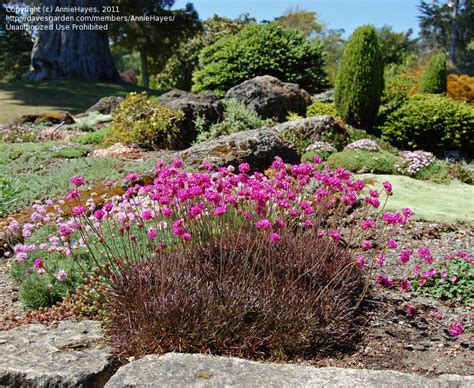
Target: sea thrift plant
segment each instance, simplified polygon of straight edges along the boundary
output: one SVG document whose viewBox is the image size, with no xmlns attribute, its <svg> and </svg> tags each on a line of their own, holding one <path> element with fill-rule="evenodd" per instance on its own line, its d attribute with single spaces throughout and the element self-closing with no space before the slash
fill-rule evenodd
<svg viewBox="0 0 474 388">
<path fill-rule="evenodd" d="M 422 168 L 427 167 L 434 162 L 436 158 L 432 153 L 423 151 L 404 151 L 399 154 L 402 158 L 401 164 L 397 164 L 396 168 L 400 173 L 412 176 L 419 172 Z"/>
<path fill-rule="evenodd" d="M 379 146 L 374 140 L 368 139 L 361 139 L 347 145 L 344 149 L 357 149 L 376 152 L 376 151 L 380 151 L 380 147 Z"/>
</svg>

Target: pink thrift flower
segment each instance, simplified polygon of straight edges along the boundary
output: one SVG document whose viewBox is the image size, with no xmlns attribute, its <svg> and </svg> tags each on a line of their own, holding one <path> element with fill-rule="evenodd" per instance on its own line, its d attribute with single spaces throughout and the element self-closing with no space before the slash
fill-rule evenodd
<svg viewBox="0 0 474 388">
<path fill-rule="evenodd" d="M 99 209 L 94 212 L 94 218 L 95 216 L 96 220 L 101 221 L 105 215 L 106 214 L 103 210 Z"/>
<path fill-rule="evenodd" d="M 331 230 L 330 229 L 329 234 L 334 240 L 339 241 L 341 238 L 341 234 L 338 232 L 334 230 Z"/>
<path fill-rule="evenodd" d="M 152 212 L 150 210 L 146 210 L 142 212 L 141 216 L 142 220 L 150 220 L 152 217 Z"/>
<path fill-rule="evenodd" d="M 67 237 L 71 235 L 73 233 L 73 229 L 69 226 L 64 224 L 59 227 L 58 232 L 61 236 Z"/>
<path fill-rule="evenodd" d="M 226 205 L 223 205 L 218 207 L 214 210 L 213 215 L 218 216 L 220 216 L 226 213 L 227 210 Z"/>
<path fill-rule="evenodd" d="M 85 184 L 85 179 L 82 177 L 78 176 L 74 176 L 70 179 L 70 183 L 77 187 L 81 186 Z"/>
<path fill-rule="evenodd" d="M 406 279 L 402 281 L 400 287 L 403 292 L 409 292 L 411 289 L 411 284 L 409 280 L 407 279 Z"/>
<path fill-rule="evenodd" d="M 72 213 L 77 216 L 79 216 L 86 212 L 87 209 L 83 206 L 77 206 L 72 209 Z"/>
<path fill-rule="evenodd" d="M 406 315 L 410 317 L 413 317 L 416 313 L 416 308 L 414 306 L 410 305 L 408 305 L 405 311 Z"/>
<path fill-rule="evenodd" d="M 172 162 L 172 166 L 175 168 L 181 168 L 183 165 L 183 161 L 180 159 L 174 159 Z"/>
<path fill-rule="evenodd" d="M 370 241 L 366 240 L 364 240 L 363 242 L 362 240 L 361 246 L 364 250 L 368 250 L 368 249 L 372 248 L 372 243 Z"/>
<path fill-rule="evenodd" d="M 383 254 L 379 256 L 376 261 L 378 265 L 382 266 L 384 264 L 385 260 L 385 256 Z"/>
<path fill-rule="evenodd" d="M 452 337 L 456 337 L 464 333 L 464 327 L 462 323 L 463 322 L 458 321 L 458 322 L 453 323 L 450 327 L 448 331 L 449 333 Z"/>
<path fill-rule="evenodd" d="M 63 270 L 61 269 L 57 274 L 56 276 L 57 280 L 61 282 L 65 281 L 67 277 L 67 273 Z"/>
<path fill-rule="evenodd" d="M 275 244 L 279 244 L 281 242 L 281 238 L 279 234 L 275 233 L 271 232 L 273 233 L 270 233 L 270 237 L 272 242 Z"/>
<path fill-rule="evenodd" d="M 387 246 L 391 249 L 396 249 L 397 247 L 397 242 L 395 240 L 391 239 L 390 238 L 387 242 Z"/>
<path fill-rule="evenodd" d="M 154 240 L 155 239 L 157 234 L 155 230 L 154 229 L 150 229 L 148 232 L 148 237 L 152 240 Z"/>
<path fill-rule="evenodd" d="M 393 194 L 392 190 L 392 186 L 390 182 L 386 181 L 384 182 L 383 183 L 383 184 L 385 191 L 387 195 L 391 195 Z"/>
<path fill-rule="evenodd" d="M 238 168 L 241 173 L 246 173 L 250 171 L 250 165 L 247 163 L 243 163 L 239 165 Z"/>
<path fill-rule="evenodd" d="M 42 258 L 38 258 L 34 260 L 33 268 L 38 269 L 43 267 L 43 260 Z"/>
<path fill-rule="evenodd" d="M 272 225 L 270 221 L 267 219 L 262 219 L 258 221 L 257 221 L 255 225 L 256 225 L 257 229 L 270 229 Z"/>
<path fill-rule="evenodd" d="M 406 264 L 408 262 L 413 251 L 408 249 L 403 249 L 400 253 L 400 259 L 403 264 Z"/>
<path fill-rule="evenodd" d="M 66 198 L 69 202 L 70 201 L 74 199 L 79 197 L 79 191 L 75 189 L 71 190 L 67 193 Z"/>
<path fill-rule="evenodd" d="M 357 259 L 357 263 L 360 267 L 364 267 L 365 263 L 365 260 L 363 256 L 358 256 Z"/>
<path fill-rule="evenodd" d="M 162 210 L 162 214 L 165 216 L 169 216 L 173 213 L 172 209 L 168 208 L 169 207 L 164 207 Z"/>
<path fill-rule="evenodd" d="M 370 196 L 374 198 L 378 198 L 379 196 L 379 192 L 375 189 L 370 189 L 369 192 Z"/>
</svg>

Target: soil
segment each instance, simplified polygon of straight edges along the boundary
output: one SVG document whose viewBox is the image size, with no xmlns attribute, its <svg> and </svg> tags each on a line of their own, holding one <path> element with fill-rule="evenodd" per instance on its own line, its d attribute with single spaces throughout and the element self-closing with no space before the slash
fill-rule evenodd
<svg viewBox="0 0 474 388">
<path fill-rule="evenodd" d="M 411 293 L 402 294 L 398 291 L 371 286 L 362 310 L 360 329 L 360 339 L 350 351 L 314 360 L 311 364 L 318 366 L 330 366 L 375 369 L 388 369 L 431 376 L 442 374 L 456 374 L 465 375 L 474 374 L 474 333 L 467 331 L 455 339 L 448 334 L 447 329 L 451 323 L 461 320 L 466 328 L 472 328 L 474 323 L 474 310 L 472 306 L 417 296 Z M 460 251 L 474 254 L 474 228 L 462 224 L 450 225 L 422 222 L 415 222 L 398 237 L 399 242 L 404 242 L 415 247 L 428 246 L 435 258 Z M 12 259 L 2 258 L 0 262 L 0 323 L 0 330 L 9 327 L 5 318 L 12 314 L 20 317 L 25 315 L 18 299 L 18 291 L 9 276 Z M 395 278 L 403 276 L 406 271 L 398 257 L 387 255 L 385 271 Z M 416 313 L 411 318 L 405 311 L 408 304 L 416 307 Z"/>
</svg>

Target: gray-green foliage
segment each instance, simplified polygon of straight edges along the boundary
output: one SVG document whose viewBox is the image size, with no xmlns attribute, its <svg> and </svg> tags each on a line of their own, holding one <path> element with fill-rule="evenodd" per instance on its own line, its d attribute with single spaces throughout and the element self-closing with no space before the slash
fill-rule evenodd
<svg viewBox="0 0 474 388">
<path fill-rule="evenodd" d="M 383 78 L 383 67 L 381 54 L 378 42 L 377 31 L 373 26 L 366 25 L 358 28 L 352 35 L 346 45 L 337 77 L 336 81 L 335 96 L 335 104 L 340 117 L 348 124 L 358 127 L 369 127 L 374 124 L 379 108 L 384 85 Z"/>
<path fill-rule="evenodd" d="M 263 127 L 271 125 L 273 121 L 269 119 L 264 120 L 254 111 L 248 108 L 238 100 L 231 99 L 224 101 L 225 107 L 224 119 L 220 122 L 212 125 L 208 127 L 204 119 L 199 117 L 196 121 L 196 125 L 198 132 L 198 136 L 196 142 L 200 142 L 241 131 Z"/>
</svg>

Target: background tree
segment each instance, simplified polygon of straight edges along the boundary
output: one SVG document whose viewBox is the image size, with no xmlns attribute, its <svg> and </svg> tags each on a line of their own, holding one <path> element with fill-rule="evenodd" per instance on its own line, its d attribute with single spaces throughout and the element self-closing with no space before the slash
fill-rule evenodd
<svg viewBox="0 0 474 388">
<path fill-rule="evenodd" d="M 335 96 L 335 100 L 336 108 L 341 118 L 347 123 L 360 128 L 370 127 L 374 123 L 377 116 L 384 85 L 383 80 L 383 69 L 382 58 L 378 41 L 377 30 L 372 26 L 365 25 L 356 29 L 350 38 L 346 45 L 337 77 L 336 81 Z"/>
<path fill-rule="evenodd" d="M 431 58 L 426 65 L 424 71 L 423 75 L 420 82 L 419 92 L 426 94 L 445 94 L 447 90 L 447 75 L 446 56 L 441 53 Z"/>
<path fill-rule="evenodd" d="M 463 54 L 470 41 L 474 38 L 474 0 L 468 0 L 426 1 L 428 0 L 422 0 L 419 7 L 420 13 L 419 19 L 420 23 L 420 33 L 424 42 L 428 47 L 441 49 L 449 53 L 451 62 L 456 64 L 460 61 L 464 60 Z"/>
<path fill-rule="evenodd" d="M 6 15 L 15 16 L 12 12 L 6 12 L 6 8 L 0 5 L 0 80 L 5 79 L 9 81 L 20 78 L 29 68 L 31 52 L 33 45 L 31 36 L 25 31 L 6 30 Z M 19 24 L 17 23 L 10 23 L 11 24 Z"/>
<path fill-rule="evenodd" d="M 174 16 L 174 22 L 168 23 L 131 21 L 130 23 L 112 23 L 110 27 L 110 34 L 113 40 L 114 44 L 130 52 L 138 51 L 140 56 L 142 85 L 148 88 L 150 71 L 158 74 L 163 68 L 167 60 L 183 40 L 189 38 L 201 28 L 198 15 L 192 4 L 187 4 L 184 10 L 170 10 L 176 0 L 114 0 L 114 4 L 118 5 L 120 13 L 124 15 L 151 16 Z"/>
<path fill-rule="evenodd" d="M 53 30 L 39 31 L 32 51 L 31 64 L 31 70 L 23 77 L 28 80 L 56 79 L 73 78 L 96 81 L 118 81 L 119 77 L 110 53 L 108 35 L 106 31 L 70 30 L 65 31 Z M 102 6 L 108 5 L 106 0 L 42 0 L 40 5 L 52 7 L 53 11 L 48 15 L 57 15 L 54 9 L 58 7 L 71 6 L 98 7 L 97 15 L 101 15 Z"/>
<path fill-rule="evenodd" d="M 304 34 L 309 37 L 322 32 L 324 25 L 318 22 L 316 12 L 314 12 L 296 9 L 290 9 L 283 15 L 275 19 L 275 22 L 279 25 L 283 27 L 290 28 L 294 28 L 298 30 Z"/>
<path fill-rule="evenodd" d="M 155 88 L 163 90 L 179 89 L 189 91 L 192 86 L 192 73 L 198 69 L 199 58 L 199 54 L 202 49 L 211 45 L 224 36 L 236 34 L 249 24 L 257 22 L 247 14 L 244 14 L 235 19 L 232 19 L 215 15 L 202 23 L 202 29 L 197 32 L 195 36 L 188 40 L 183 40 L 168 59 L 164 68 L 156 77 Z"/>
<path fill-rule="evenodd" d="M 377 30 L 380 49 L 382 57 L 382 61 L 384 65 L 391 64 L 402 64 L 408 55 L 415 52 L 416 40 L 409 39 L 414 30 L 409 29 L 407 32 L 397 32 L 393 31 L 392 27 L 385 25 Z"/>
</svg>

